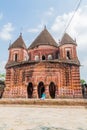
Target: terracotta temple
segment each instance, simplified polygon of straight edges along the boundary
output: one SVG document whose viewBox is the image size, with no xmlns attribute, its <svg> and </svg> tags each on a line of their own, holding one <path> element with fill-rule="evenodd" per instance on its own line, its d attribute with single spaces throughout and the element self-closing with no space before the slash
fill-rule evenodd
<svg viewBox="0 0 87 130">
<path fill-rule="evenodd" d="M 77 45 L 76 41 L 71 38 L 67 33 L 64 34 L 60 42 L 58 43 L 55 41 L 49 32 L 45 27 L 42 31 L 31 44 L 28 48 L 26 46 L 21 33 L 20 35 L 9 47 L 9 55 L 7 63 L 5 69 L 6 67 L 6 79 L 5 83 L 6 85 L 5 90 L 3 96 L 5 98 L 41 98 L 42 95 L 45 91 L 46 97 L 47 98 L 77 98 L 82 97 L 82 92 L 80 82 L 80 62 L 79 62 L 76 49 Z"/>
</svg>

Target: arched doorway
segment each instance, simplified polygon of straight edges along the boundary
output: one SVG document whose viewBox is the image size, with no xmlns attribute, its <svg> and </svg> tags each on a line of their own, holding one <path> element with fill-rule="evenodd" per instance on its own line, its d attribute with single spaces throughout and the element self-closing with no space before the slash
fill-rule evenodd
<svg viewBox="0 0 87 130">
<path fill-rule="evenodd" d="M 55 82 L 51 82 L 49 86 L 49 93 L 51 97 L 51 98 L 55 98 L 56 91 L 56 87 L 54 83 Z"/>
<path fill-rule="evenodd" d="M 43 82 L 39 82 L 38 87 L 38 97 L 41 98 L 43 93 L 45 92 L 44 82 L 43 84 Z"/>
<path fill-rule="evenodd" d="M 42 60 L 45 60 L 46 59 L 44 55 L 42 56 Z"/>
<path fill-rule="evenodd" d="M 82 87 L 82 92 L 83 98 L 87 98 L 87 84 L 83 84 Z"/>
<path fill-rule="evenodd" d="M 30 82 L 27 87 L 27 90 L 28 98 L 32 98 L 33 92 L 33 86 L 32 82 Z"/>
</svg>

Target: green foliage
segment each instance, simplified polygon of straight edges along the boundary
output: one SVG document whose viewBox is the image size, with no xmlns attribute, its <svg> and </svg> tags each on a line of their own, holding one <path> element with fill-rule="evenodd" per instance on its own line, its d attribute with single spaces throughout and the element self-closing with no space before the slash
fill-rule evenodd
<svg viewBox="0 0 87 130">
<path fill-rule="evenodd" d="M 4 81 L 5 79 L 6 74 L 4 73 L 2 74 L 0 74 L 0 80 Z"/>
<path fill-rule="evenodd" d="M 87 83 L 86 82 L 84 79 L 83 79 L 80 80 L 82 85 Z"/>
</svg>

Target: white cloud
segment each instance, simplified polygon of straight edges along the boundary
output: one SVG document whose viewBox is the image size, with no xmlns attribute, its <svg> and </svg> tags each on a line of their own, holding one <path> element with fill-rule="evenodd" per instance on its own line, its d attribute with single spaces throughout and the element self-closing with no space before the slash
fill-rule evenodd
<svg viewBox="0 0 87 130">
<path fill-rule="evenodd" d="M 68 18 L 68 15 L 70 15 L 70 14 L 66 15 L 68 14 L 64 14 L 62 16 L 58 16 L 56 17 L 54 22 L 51 28 L 53 30 L 51 31 L 58 32 L 59 32 L 65 28 L 65 24 Z"/>
<path fill-rule="evenodd" d="M 47 23 L 51 23 L 50 22 L 53 18 L 55 16 L 55 12 L 53 7 L 49 7 L 51 8 L 48 8 L 48 10 L 44 12 L 41 16 L 41 22 L 40 26 L 43 26 L 49 24 Z"/>
<path fill-rule="evenodd" d="M 83 67 L 85 64 L 86 69 L 87 67 L 87 60 L 85 59 L 83 59 L 82 64 Z"/>
<path fill-rule="evenodd" d="M 82 57 L 80 70 L 81 74 L 81 79 L 84 79 L 87 83 L 87 57 L 83 58 Z"/>
<path fill-rule="evenodd" d="M 2 61 L 1 63 L 0 61 L 0 73 L 5 73 L 5 69 L 6 61 Z"/>
<path fill-rule="evenodd" d="M 12 23 L 8 23 L 4 25 L 0 31 L 0 39 L 5 40 L 11 40 L 12 36 L 12 32 L 14 31 L 14 27 L 13 27 Z"/>
<path fill-rule="evenodd" d="M 77 48 L 78 56 L 80 60 L 81 66 L 82 64 L 81 69 L 81 78 L 85 79 L 87 82 L 87 4 L 86 6 L 79 8 L 79 9 L 75 14 L 75 15 L 72 20 L 69 27 L 67 28 L 66 32 L 74 39 L 76 38 L 77 43 L 78 47 Z M 75 12 L 70 12 L 68 13 L 64 13 L 63 15 L 59 16 L 57 16 L 54 20 L 54 22 L 51 28 L 51 31 L 54 32 L 54 35 L 56 39 L 58 39 L 62 38 L 62 36 L 64 33 L 64 31 L 73 14 Z"/>
<path fill-rule="evenodd" d="M 27 30 L 29 31 L 28 32 L 32 33 L 36 33 L 40 30 L 37 28 L 32 28 Z"/>
<path fill-rule="evenodd" d="M 46 24 L 42 23 L 38 25 L 37 28 L 31 28 L 27 30 L 27 32 L 32 33 L 37 33 L 41 31 L 41 28 L 42 30 L 45 25 Z"/>
<path fill-rule="evenodd" d="M 75 38 L 77 39 L 77 43 L 79 47 L 80 50 L 83 50 L 87 48 L 87 6 L 83 6 L 85 7 L 80 8 L 76 13 L 71 22 L 69 27 L 68 27 L 66 31 L 73 39 Z M 74 12 L 70 12 L 65 14 L 64 14 L 60 16 L 57 16 L 55 20 L 54 21 L 53 26 L 52 24 L 51 30 L 55 32 L 56 34 L 57 32 L 57 38 L 59 34 L 59 38 L 62 36 L 65 29 L 72 16 Z"/>
<path fill-rule="evenodd" d="M 51 7 L 43 14 L 46 16 L 52 16 L 54 13 L 54 9 L 55 8 Z"/>
<path fill-rule="evenodd" d="M 50 20 L 54 15 L 55 12 L 53 7 L 49 7 L 51 8 L 47 8 L 49 9 L 42 14 L 41 15 L 41 23 L 35 28 L 29 28 L 27 31 L 27 32 L 32 33 L 36 33 L 40 31 L 41 31 L 41 28 L 42 30 L 44 26 L 47 25 Z"/>
<path fill-rule="evenodd" d="M 3 13 L 0 13 L 0 21 L 3 17 Z"/>
</svg>

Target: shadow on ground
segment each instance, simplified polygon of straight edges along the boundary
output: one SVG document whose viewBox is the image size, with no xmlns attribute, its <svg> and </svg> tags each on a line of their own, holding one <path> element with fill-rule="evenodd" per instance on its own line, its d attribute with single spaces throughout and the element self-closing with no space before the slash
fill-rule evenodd
<svg viewBox="0 0 87 130">
<path fill-rule="evenodd" d="M 47 127 L 43 126 L 42 128 L 42 126 L 37 128 L 31 129 L 26 129 L 29 130 L 36 130 L 34 129 L 39 130 L 70 130 L 70 129 L 60 128 L 51 127 Z M 87 129 L 79 128 L 76 129 L 79 130 L 87 130 Z M 71 127 L 71 129 L 71 130 L 73 129 Z"/>
<path fill-rule="evenodd" d="M 31 130 L 35 130 L 36 129 L 36 130 L 69 130 L 69 129 L 64 129 L 65 128 L 45 127 L 44 125 L 43 127 L 38 127 L 38 128 L 31 129 Z M 29 130 L 30 130 L 30 129 Z"/>
</svg>

